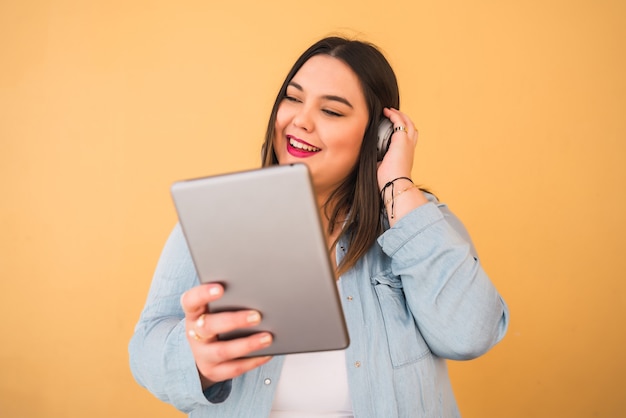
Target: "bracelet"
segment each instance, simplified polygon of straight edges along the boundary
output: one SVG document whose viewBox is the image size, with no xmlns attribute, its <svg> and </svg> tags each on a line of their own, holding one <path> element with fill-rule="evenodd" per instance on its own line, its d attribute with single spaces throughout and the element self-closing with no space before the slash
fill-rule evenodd
<svg viewBox="0 0 626 418">
<path fill-rule="evenodd" d="M 417 188 L 418 186 L 414 184 L 411 185 L 399 191 L 393 196 L 385 201 L 384 204 L 385 206 L 391 202 L 393 201 L 393 199 L 401 195 L 401 194 L 414 188 Z"/>
<path fill-rule="evenodd" d="M 391 213 L 390 218 L 394 220 L 395 214 L 394 210 L 395 208 L 395 196 L 400 194 L 415 186 L 410 178 L 406 177 L 398 177 L 385 184 L 381 191 L 381 198 L 384 202 L 385 207 L 390 201 L 392 205 L 391 206 Z M 406 189 L 402 190 L 396 195 L 394 195 L 394 185 L 395 181 L 399 180 L 404 179 L 410 181 L 412 184 L 412 186 Z M 388 187 L 391 187 L 391 196 L 389 201 L 384 201 L 384 196 L 385 192 Z"/>
</svg>

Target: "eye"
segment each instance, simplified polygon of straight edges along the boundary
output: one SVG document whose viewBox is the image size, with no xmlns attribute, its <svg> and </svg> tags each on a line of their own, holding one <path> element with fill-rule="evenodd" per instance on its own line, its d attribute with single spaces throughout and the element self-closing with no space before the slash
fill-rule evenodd
<svg viewBox="0 0 626 418">
<path fill-rule="evenodd" d="M 292 102 L 300 102 L 300 99 L 297 98 L 293 96 L 287 95 L 283 99 Z"/>
<path fill-rule="evenodd" d="M 332 110 L 326 109 L 325 109 L 321 111 L 323 111 L 323 112 L 330 116 L 337 117 L 342 117 L 343 115 L 339 113 Z"/>
</svg>

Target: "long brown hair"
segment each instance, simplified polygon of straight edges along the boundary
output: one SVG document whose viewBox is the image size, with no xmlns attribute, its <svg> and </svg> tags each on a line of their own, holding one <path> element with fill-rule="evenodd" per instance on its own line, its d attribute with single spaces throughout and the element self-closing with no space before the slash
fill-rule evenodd
<svg viewBox="0 0 626 418">
<path fill-rule="evenodd" d="M 303 65 L 313 56 L 323 54 L 339 59 L 349 66 L 359 78 L 369 112 L 369 120 L 361 147 L 358 160 L 353 170 L 336 190 L 332 193 L 323 207 L 324 213 L 329 218 L 328 231 L 329 236 L 341 221 L 340 216 L 348 214 L 340 238 L 346 234 L 350 244 L 337 270 L 338 276 L 350 269 L 370 248 L 382 232 L 381 214 L 382 204 L 378 190 L 376 149 L 378 124 L 383 115 L 383 108 L 387 107 L 400 108 L 399 94 L 396 76 L 388 62 L 380 51 L 370 43 L 338 37 L 328 37 L 317 42 L 307 49 L 297 60 L 286 77 L 273 105 L 262 150 L 262 162 L 264 167 L 278 164 L 273 147 L 276 116 L 280 104 L 285 97 L 288 84 Z M 336 241 L 331 248 L 335 247 Z"/>
</svg>

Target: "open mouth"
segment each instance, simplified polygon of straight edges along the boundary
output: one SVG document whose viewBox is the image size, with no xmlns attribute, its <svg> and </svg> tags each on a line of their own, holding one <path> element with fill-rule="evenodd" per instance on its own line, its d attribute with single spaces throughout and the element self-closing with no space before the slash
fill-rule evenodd
<svg viewBox="0 0 626 418">
<path fill-rule="evenodd" d="M 309 153 L 316 153 L 322 150 L 319 148 L 288 135 L 287 137 L 288 141 L 288 146 L 289 152 L 302 153 L 308 154 Z"/>
</svg>

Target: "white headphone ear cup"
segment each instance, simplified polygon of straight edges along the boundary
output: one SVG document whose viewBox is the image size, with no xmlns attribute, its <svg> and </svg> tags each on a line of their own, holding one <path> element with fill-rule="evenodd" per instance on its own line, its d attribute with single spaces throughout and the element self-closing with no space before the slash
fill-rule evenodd
<svg viewBox="0 0 626 418">
<path fill-rule="evenodd" d="M 393 125 L 391 121 L 387 118 L 382 118 L 379 123 L 378 132 L 377 153 L 377 157 L 378 161 L 382 161 L 383 158 L 389 147 L 391 139 L 393 132 Z"/>
</svg>

